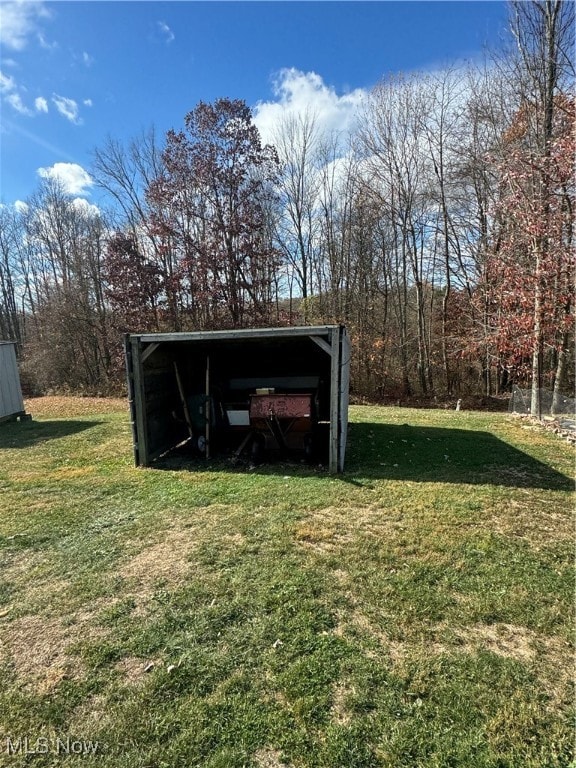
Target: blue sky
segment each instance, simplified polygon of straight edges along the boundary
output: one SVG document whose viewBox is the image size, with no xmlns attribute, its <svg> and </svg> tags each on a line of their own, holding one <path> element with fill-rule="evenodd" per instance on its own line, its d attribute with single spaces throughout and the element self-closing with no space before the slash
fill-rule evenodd
<svg viewBox="0 0 576 768">
<path fill-rule="evenodd" d="M 283 108 L 297 110 L 311 105 L 326 115 L 326 125 L 347 127 L 364 94 L 389 72 L 439 69 L 455 61 L 481 59 L 485 46 L 498 47 L 505 34 L 507 8 L 504 2 L 230 2 L 41 2 L 0 2 L 0 202 L 9 204 L 32 195 L 42 175 L 59 174 L 72 193 L 98 203 L 98 193 L 89 183 L 90 152 L 109 136 L 128 140 L 154 124 L 159 134 L 182 127 L 184 115 L 199 102 L 223 97 L 242 98 L 254 109 L 256 120 L 265 137 Z"/>
</svg>

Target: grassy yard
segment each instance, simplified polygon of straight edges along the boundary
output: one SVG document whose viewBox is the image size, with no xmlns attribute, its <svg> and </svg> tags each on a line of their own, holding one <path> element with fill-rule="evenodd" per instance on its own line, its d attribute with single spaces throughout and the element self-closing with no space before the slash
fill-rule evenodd
<svg viewBox="0 0 576 768">
<path fill-rule="evenodd" d="M 223 768 L 291 766 L 295 768 L 565 768 L 573 763 L 573 656 L 574 538 L 573 451 L 557 437 L 504 414 L 369 407 L 352 407 L 347 473 L 340 478 L 300 465 L 263 466 L 254 471 L 215 463 L 184 469 L 134 469 L 127 409 L 122 401 L 43 398 L 26 403 L 34 421 L 0 426 L 0 766 L 43 766 L 73 763 L 113 768 Z"/>
</svg>

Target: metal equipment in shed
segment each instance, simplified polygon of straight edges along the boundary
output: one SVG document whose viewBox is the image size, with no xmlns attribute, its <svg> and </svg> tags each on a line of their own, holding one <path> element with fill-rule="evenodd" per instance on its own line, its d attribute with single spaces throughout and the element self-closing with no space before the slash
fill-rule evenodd
<svg viewBox="0 0 576 768">
<path fill-rule="evenodd" d="M 4 421 L 29 418 L 25 412 L 15 348 L 16 346 L 15 342 L 9 341 L 0 341 L 0 422 Z"/>
<path fill-rule="evenodd" d="M 343 471 L 347 431 L 350 350 L 348 336 L 343 325 L 180 333 L 130 334 L 125 337 L 126 364 L 136 465 L 149 466 L 176 447 L 186 445 L 202 456 L 251 454 L 253 460 L 295 457 L 327 464 L 331 472 Z"/>
</svg>

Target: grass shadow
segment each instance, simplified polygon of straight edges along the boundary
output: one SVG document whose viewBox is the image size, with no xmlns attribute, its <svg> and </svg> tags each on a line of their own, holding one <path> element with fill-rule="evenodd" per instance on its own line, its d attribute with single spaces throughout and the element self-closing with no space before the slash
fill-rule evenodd
<svg viewBox="0 0 576 768">
<path fill-rule="evenodd" d="M 38 421 L 31 420 L 20 422 L 10 422 L 0 425 L 0 449 L 12 449 L 27 448 L 47 441 L 66 437 L 83 431 L 99 425 L 101 421 L 82 421 L 66 420 Z"/>
<path fill-rule="evenodd" d="M 350 423 L 349 428 L 349 451 L 347 455 L 345 478 L 381 479 L 468 484 L 488 484 L 524 488 L 537 488 L 555 490 L 574 490 L 574 480 L 486 431 L 420 426 L 371 423 Z"/>
<path fill-rule="evenodd" d="M 369 423 L 349 423 L 348 447 L 344 474 L 337 476 L 344 482 L 361 487 L 366 481 L 382 479 L 463 484 L 487 484 L 523 488 L 535 488 L 570 491 L 574 489 L 574 481 L 553 468 L 485 431 L 421 426 Z M 190 449 L 184 446 L 174 450 L 153 464 L 154 468 L 166 470 L 181 470 L 193 472 L 220 471 L 266 475 L 328 476 L 327 466 L 313 466 L 297 459 L 270 461 L 254 466 L 247 461 L 232 462 L 229 458 L 219 456 L 208 461 L 193 455 Z"/>
</svg>

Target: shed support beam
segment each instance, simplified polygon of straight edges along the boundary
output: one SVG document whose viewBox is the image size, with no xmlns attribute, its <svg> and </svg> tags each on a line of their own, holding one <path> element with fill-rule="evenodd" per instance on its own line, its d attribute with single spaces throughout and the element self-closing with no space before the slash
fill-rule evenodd
<svg viewBox="0 0 576 768">
<path fill-rule="evenodd" d="M 310 336 L 311 340 L 315 342 L 318 346 L 330 356 L 332 356 L 332 349 L 331 345 L 322 338 L 317 336 Z"/>
<path fill-rule="evenodd" d="M 142 353 L 142 362 L 143 362 L 150 356 L 154 353 L 154 351 L 161 345 L 158 343 L 152 343 L 146 347 Z"/>
</svg>

